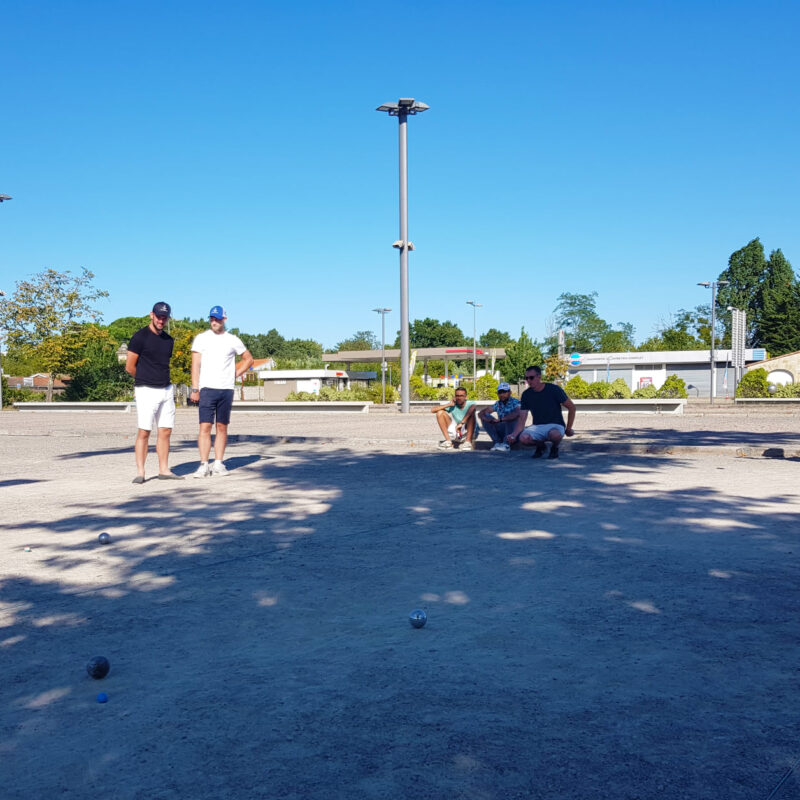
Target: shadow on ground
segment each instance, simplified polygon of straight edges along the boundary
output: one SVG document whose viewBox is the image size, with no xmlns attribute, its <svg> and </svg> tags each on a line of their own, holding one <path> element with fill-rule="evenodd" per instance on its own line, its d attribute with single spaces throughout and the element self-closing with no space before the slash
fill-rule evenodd
<svg viewBox="0 0 800 800">
<path fill-rule="evenodd" d="M 121 499 L 90 514 L 65 504 L 58 519 L 45 524 L 33 513 L 6 532 L 31 531 L 37 570 L 2 581 L 0 603 L 9 622 L 0 634 L 3 717 L 0 750 L 7 768 L 5 797 L 84 797 L 99 791 L 122 798 L 280 797 L 285 798 L 611 798 L 766 797 L 797 756 L 798 541 L 797 508 L 788 497 L 749 500 L 709 487 L 699 466 L 670 459 L 584 457 L 523 464 L 479 455 L 362 453 L 341 449 L 314 452 L 291 446 L 259 456 L 236 456 L 228 490 L 199 481 Z M 82 665 L 97 653 L 110 657 L 113 671 L 102 683 L 89 680 Z M 430 623 L 420 631 L 410 629 L 406 614 L 418 605 L 427 609 Z M 800 783 L 790 775 L 778 797 L 796 796 Z M 693 473 L 691 480 L 664 484 L 674 472 Z M 96 543 L 101 530 L 111 533 L 110 546 Z M 98 690 L 109 692 L 108 705 L 94 702 Z"/>
</svg>

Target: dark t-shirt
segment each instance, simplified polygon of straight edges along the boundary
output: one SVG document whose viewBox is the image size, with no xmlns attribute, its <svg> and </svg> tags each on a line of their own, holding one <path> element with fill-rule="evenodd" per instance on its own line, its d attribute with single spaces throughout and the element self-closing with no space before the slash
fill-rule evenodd
<svg viewBox="0 0 800 800">
<path fill-rule="evenodd" d="M 554 424 L 565 425 L 562 410 L 561 403 L 565 402 L 568 398 L 565 392 L 557 384 L 545 383 L 543 389 L 537 393 L 530 387 L 521 394 L 521 406 L 523 410 L 530 410 L 533 415 L 533 424 Z"/>
<path fill-rule="evenodd" d="M 157 388 L 165 388 L 170 385 L 170 371 L 169 366 L 175 340 L 162 330 L 159 334 L 154 334 L 148 325 L 139 330 L 132 336 L 128 345 L 128 351 L 135 353 L 139 356 L 136 366 L 135 385 Z"/>
</svg>

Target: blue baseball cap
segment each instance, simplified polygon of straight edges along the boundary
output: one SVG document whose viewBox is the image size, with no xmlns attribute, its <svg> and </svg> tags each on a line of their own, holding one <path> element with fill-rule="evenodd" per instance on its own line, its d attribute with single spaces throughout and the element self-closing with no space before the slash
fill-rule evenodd
<svg viewBox="0 0 800 800">
<path fill-rule="evenodd" d="M 219 319 L 226 319 L 227 315 L 225 309 L 220 305 L 214 305 L 207 316 L 212 317 Z"/>
<path fill-rule="evenodd" d="M 511 389 L 510 384 L 506 382 L 502 382 L 498 384 L 497 388 L 497 392 L 504 391 L 510 391 Z"/>
</svg>

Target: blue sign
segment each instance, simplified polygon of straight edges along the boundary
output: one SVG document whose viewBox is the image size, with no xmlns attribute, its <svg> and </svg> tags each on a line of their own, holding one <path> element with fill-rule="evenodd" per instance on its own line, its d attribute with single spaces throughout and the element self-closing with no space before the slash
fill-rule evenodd
<svg viewBox="0 0 800 800">
<path fill-rule="evenodd" d="M 580 359 L 574 359 L 570 361 L 570 364 L 573 366 L 579 366 L 581 363 Z"/>
<path fill-rule="evenodd" d="M 766 353 L 765 349 L 761 348 L 753 349 L 753 360 L 757 361 L 766 360 Z"/>
<path fill-rule="evenodd" d="M 579 353 L 572 353 L 569 357 L 573 360 L 580 360 L 581 354 Z"/>
</svg>

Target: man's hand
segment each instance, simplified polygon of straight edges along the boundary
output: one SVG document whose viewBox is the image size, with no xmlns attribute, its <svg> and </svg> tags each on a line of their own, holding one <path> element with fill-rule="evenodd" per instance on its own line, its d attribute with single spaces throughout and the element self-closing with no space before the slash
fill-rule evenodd
<svg viewBox="0 0 800 800">
<path fill-rule="evenodd" d="M 569 437 L 573 436 L 575 432 L 572 428 L 569 427 L 565 429 L 565 435 Z"/>
<path fill-rule="evenodd" d="M 510 434 L 505 437 L 506 444 L 507 443 L 510 445 L 515 443 L 516 439 L 517 438 L 513 435 L 515 434 Z"/>
</svg>

